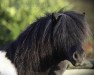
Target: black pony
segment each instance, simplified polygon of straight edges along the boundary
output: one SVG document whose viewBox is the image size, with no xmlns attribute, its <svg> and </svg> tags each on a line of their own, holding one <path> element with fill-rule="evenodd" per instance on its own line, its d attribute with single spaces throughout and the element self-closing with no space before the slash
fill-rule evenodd
<svg viewBox="0 0 94 75">
<path fill-rule="evenodd" d="M 18 75 L 50 75 L 49 73 L 49 69 L 54 66 L 59 64 L 62 61 L 66 60 L 70 61 L 73 65 L 76 65 L 76 63 L 81 63 L 83 56 L 84 51 L 82 47 L 84 42 L 84 41 L 88 35 L 87 34 L 89 33 L 89 29 L 88 25 L 85 20 L 84 18 L 85 14 L 81 14 L 73 11 L 68 11 L 64 12 L 60 12 L 47 15 L 46 16 L 39 19 L 28 27 L 27 29 L 20 34 L 18 38 L 9 45 L 6 49 L 7 53 L 7 57 L 14 63 L 17 69 L 18 73 Z"/>
</svg>

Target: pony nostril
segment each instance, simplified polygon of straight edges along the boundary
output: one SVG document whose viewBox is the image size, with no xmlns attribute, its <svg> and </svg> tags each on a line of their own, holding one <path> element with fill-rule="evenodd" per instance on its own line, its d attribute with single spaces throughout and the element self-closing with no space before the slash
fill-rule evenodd
<svg viewBox="0 0 94 75">
<path fill-rule="evenodd" d="M 78 60 L 78 56 L 76 52 L 73 54 L 73 59 L 76 60 Z"/>
</svg>

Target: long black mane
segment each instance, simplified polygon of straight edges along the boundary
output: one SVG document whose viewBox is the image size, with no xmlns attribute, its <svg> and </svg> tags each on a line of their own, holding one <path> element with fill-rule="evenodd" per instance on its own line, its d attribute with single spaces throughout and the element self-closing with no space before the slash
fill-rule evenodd
<svg viewBox="0 0 94 75">
<path fill-rule="evenodd" d="M 47 71 L 51 66 L 56 65 L 61 61 L 66 59 L 72 62 L 73 59 L 72 58 L 73 53 L 77 50 L 82 50 L 82 44 L 87 36 L 87 34 L 89 31 L 86 23 L 84 18 L 84 14 L 80 14 L 76 12 L 70 11 L 68 12 L 60 12 L 47 15 L 46 16 L 39 19 L 28 27 L 26 30 L 21 33 L 17 39 L 8 46 L 6 50 L 7 50 L 7 55 L 12 61 L 16 66 L 18 71 L 18 75 L 42 75 L 43 72 L 43 75 L 47 75 Z"/>
</svg>

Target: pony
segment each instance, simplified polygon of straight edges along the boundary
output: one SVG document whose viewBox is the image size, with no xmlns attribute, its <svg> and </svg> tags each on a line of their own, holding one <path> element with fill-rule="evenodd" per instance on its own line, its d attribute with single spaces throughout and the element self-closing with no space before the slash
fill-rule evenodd
<svg viewBox="0 0 94 75">
<path fill-rule="evenodd" d="M 62 62 L 63 66 L 62 67 L 64 71 L 65 71 L 67 67 L 65 66 L 64 68 L 64 66 L 66 63 L 65 59 L 66 60 L 70 62 L 74 65 L 80 64 L 83 60 L 84 56 L 84 51 L 83 46 L 84 42 L 90 33 L 89 25 L 88 25 L 86 20 L 85 18 L 85 14 L 76 12 L 77 11 L 62 11 L 64 12 L 59 12 L 47 14 L 46 16 L 42 17 L 35 22 L 33 23 L 22 32 L 16 40 L 15 40 L 5 48 L 6 52 L 7 52 L 6 55 L 12 62 L 15 66 L 17 70 L 18 74 L 19 75 L 56 75 L 55 71 L 52 72 L 53 66 L 55 70 L 55 66 L 60 65 L 58 64 Z"/>
<path fill-rule="evenodd" d="M 6 57 L 6 52 L 5 52 L 2 50 L 0 50 L 0 75 L 17 75 L 17 71 L 14 65 L 15 64 L 11 64 L 13 63 Z M 6 67 L 7 67 L 7 68 L 6 69 Z"/>
</svg>

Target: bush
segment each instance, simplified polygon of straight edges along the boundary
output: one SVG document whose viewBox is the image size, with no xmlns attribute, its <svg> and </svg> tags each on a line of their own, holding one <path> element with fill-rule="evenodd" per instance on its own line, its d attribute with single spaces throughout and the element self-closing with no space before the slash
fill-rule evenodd
<svg viewBox="0 0 94 75">
<path fill-rule="evenodd" d="M 16 39 L 16 38 L 20 33 L 21 32 L 29 25 L 36 20 L 36 18 L 40 17 L 45 15 L 46 12 L 50 13 L 51 12 L 55 12 L 61 9 L 61 8 L 65 8 L 65 10 L 69 10 L 71 7 L 70 5 L 68 8 L 69 3 L 63 0 L 0 0 L 0 45 L 3 45 L 10 42 L 15 39 Z"/>
</svg>

